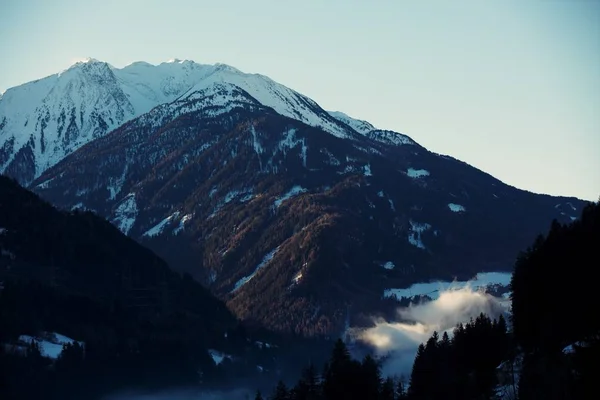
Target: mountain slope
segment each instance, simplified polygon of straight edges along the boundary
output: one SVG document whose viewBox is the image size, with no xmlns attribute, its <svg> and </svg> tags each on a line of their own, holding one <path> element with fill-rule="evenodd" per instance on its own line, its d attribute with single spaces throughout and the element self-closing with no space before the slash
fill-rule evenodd
<svg viewBox="0 0 600 400">
<path fill-rule="evenodd" d="M 358 133 L 348 126 L 348 117 L 341 120 L 324 111 L 312 100 L 262 75 L 245 73 L 224 64 L 203 65 L 187 60 L 175 60 L 154 66 L 144 62 L 136 62 L 120 69 L 98 60 L 89 59 L 78 63 L 63 72 L 7 90 L 0 99 L 0 172 L 10 176 L 26 185 L 64 157 L 90 141 L 103 136 L 127 121 L 145 113 L 159 105 L 171 102 L 183 95 L 203 90 L 217 83 L 233 85 L 250 94 L 263 105 L 275 109 L 278 113 L 314 126 L 318 126 L 337 137 L 352 137 Z"/>
<path fill-rule="evenodd" d="M 171 271 L 163 260 L 103 219 L 89 212 L 66 212 L 58 210 L 12 180 L 0 174 L 0 371 L 0 399 L 105 399 L 123 390 L 157 390 L 185 386 L 195 390 L 242 388 L 269 385 L 275 380 L 297 375 L 302 366 L 300 360 L 307 356 L 322 363 L 323 348 L 330 348 L 327 342 L 273 334 L 265 330 L 248 329 L 237 321 L 227 307 L 191 278 Z M 75 337 L 79 346 L 63 349 L 58 343 Z M 30 341 L 37 337 L 42 347 L 54 354 L 39 351 Z"/>
<path fill-rule="evenodd" d="M 0 278 L 36 280 L 58 287 L 67 292 L 81 294 L 103 302 L 120 302 L 145 314 L 168 313 L 183 309 L 224 328 L 236 322 L 224 305 L 202 287 L 183 280 L 180 275 L 171 271 L 165 262 L 150 251 L 123 234 L 108 222 L 89 212 L 78 212 L 70 213 L 60 211 L 6 177 L 0 175 Z"/>
<path fill-rule="evenodd" d="M 40 195 L 63 208 L 89 208 L 110 220 L 127 234 L 152 248 L 176 267 L 190 272 L 229 304 L 239 317 L 280 330 L 314 334 L 340 333 L 348 323 L 354 323 L 361 312 L 370 313 L 381 308 L 382 291 L 433 278 L 468 278 L 480 271 L 509 270 L 515 255 L 556 217 L 566 222 L 577 216 L 582 200 L 539 195 L 515 189 L 458 160 L 429 152 L 407 136 L 386 130 L 353 131 L 346 137 L 288 116 L 235 84 L 217 80 L 210 85 L 201 84 L 173 102 L 157 107 L 104 137 L 87 144 L 44 173 L 32 186 Z M 284 104 L 295 104 L 292 98 Z"/>
</svg>

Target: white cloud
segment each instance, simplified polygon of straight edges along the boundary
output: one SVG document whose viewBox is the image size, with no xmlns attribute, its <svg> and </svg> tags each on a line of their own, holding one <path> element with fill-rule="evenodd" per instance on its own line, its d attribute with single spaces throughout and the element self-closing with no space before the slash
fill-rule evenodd
<svg viewBox="0 0 600 400">
<path fill-rule="evenodd" d="M 353 337 L 374 347 L 377 355 L 386 357 L 383 366 L 383 374 L 388 375 L 402 375 L 409 376 L 417 349 L 420 343 L 425 343 L 435 330 L 441 335 L 446 330 L 450 335 L 456 324 L 468 322 L 471 317 L 475 318 L 482 312 L 493 318 L 506 311 L 507 302 L 492 296 L 482 291 L 476 291 L 468 285 L 460 289 L 442 291 L 437 299 L 427 302 L 416 304 L 398 310 L 399 322 L 376 320 L 376 326 L 365 330 L 350 332 Z"/>
</svg>

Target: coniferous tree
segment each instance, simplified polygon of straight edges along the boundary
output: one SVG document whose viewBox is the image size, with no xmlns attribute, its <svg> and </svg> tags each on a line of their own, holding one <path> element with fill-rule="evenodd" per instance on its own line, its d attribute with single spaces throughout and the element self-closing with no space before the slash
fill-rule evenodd
<svg viewBox="0 0 600 400">
<path fill-rule="evenodd" d="M 421 344 L 418 347 L 412 369 L 410 380 L 410 385 L 408 391 L 409 398 L 414 399 L 423 398 L 427 395 L 429 382 L 428 372 L 429 364 L 427 358 L 425 345 Z"/>
<path fill-rule="evenodd" d="M 587 374 L 577 366 L 578 351 L 563 354 L 562 349 L 575 343 L 583 342 L 579 356 L 587 351 L 594 352 L 593 337 L 600 335 L 600 318 L 589 318 L 589 310 L 600 309 L 600 299 L 595 293 L 595 283 L 590 279 L 586 279 L 590 271 L 595 269 L 599 262 L 600 234 L 600 203 L 591 203 L 582 210 L 580 218 L 568 225 L 562 225 L 554 220 L 546 237 L 540 235 L 529 249 L 520 254 L 516 262 L 511 282 L 512 296 L 512 328 L 514 340 L 524 354 L 518 392 L 523 400 L 544 396 L 548 398 L 582 398 L 580 388 L 583 382 L 580 378 Z M 590 368 L 597 382 L 599 365 L 597 361 Z M 560 295 L 554 294 L 550 288 L 561 288 Z M 573 306 L 572 298 L 578 303 L 586 306 Z"/>
<path fill-rule="evenodd" d="M 371 398 L 375 399 L 378 397 L 382 381 L 380 369 L 380 366 L 372 356 L 366 355 L 361 364 L 360 373 L 356 380 L 361 383 L 357 385 L 361 397 L 365 398 Z"/>
<path fill-rule="evenodd" d="M 270 399 L 271 400 L 289 400 L 290 396 L 288 389 L 283 381 L 280 380 L 277 385 L 273 394 Z"/>
<path fill-rule="evenodd" d="M 440 347 L 445 349 L 449 349 L 451 345 L 450 339 L 447 333 L 448 332 L 444 332 L 442 336 L 442 338 L 439 345 L 440 345 Z"/>
<path fill-rule="evenodd" d="M 292 398 L 295 400 L 319 400 L 321 393 L 321 387 L 319 378 L 318 373 L 315 366 L 311 363 L 308 367 L 303 370 L 302 375 L 299 381 L 293 390 Z"/>
<path fill-rule="evenodd" d="M 347 382 L 352 372 L 353 364 L 350 354 L 344 342 L 340 339 L 338 339 L 334 346 L 331 357 L 324 369 L 323 378 L 323 393 L 326 399 L 330 400 L 347 397 L 351 395 L 349 387 Z"/>
<path fill-rule="evenodd" d="M 395 396 L 396 400 L 406 400 L 408 399 L 408 395 L 403 382 L 401 378 L 398 382 L 396 389 Z"/>
<path fill-rule="evenodd" d="M 395 386 L 393 378 L 389 377 L 387 378 L 386 378 L 381 387 L 380 397 L 379 395 L 380 400 L 395 400 Z"/>
</svg>

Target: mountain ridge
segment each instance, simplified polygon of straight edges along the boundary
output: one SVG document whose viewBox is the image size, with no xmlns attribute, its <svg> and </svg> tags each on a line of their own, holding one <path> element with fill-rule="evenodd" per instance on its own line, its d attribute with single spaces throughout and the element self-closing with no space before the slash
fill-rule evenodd
<svg viewBox="0 0 600 400">
<path fill-rule="evenodd" d="M 90 58 L 76 63 L 59 73 L 8 89 L 0 99 L 0 171 L 26 185 L 54 164 L 86 143 L 102 136 L 121 125 L 149 111 L 155 107 L 175 101 L 180 97 L 219 83 L 233 84 L 247 92 L 265 106 L 273 107 L 281 114 L 297 119 L 314 126 L 320 126 L 329 133 L 341 137 L 350 137 L 357 133 L 349 124 L 360 127 L 361 133 L 366 133 L 364 126 L 372 126 L 362 120 L 355 123 L 347 116 L 337 118 L 325 111 L 313 100 L 260 74 L 248 74 L 226 64 L 203 65 L 189 60 L 177 60 L 154 65 L 141 61 L 132 63 L 122 68 L 116 68 L 105 62 Z"/>
<path fill-rule="evenodd" d="M 193 274 L 229 305 L 239 318 L 274 329 L 309 334 L 330 335 L 342 331 L 348 322 L 357 323 L 359 314 L 378 311 L 385 290 L 433 278 L 452 280 L 456 276 L 467 279 L 478 272 L 508 270 L 516 253 L 556 216 L 566 222 L 574 215 L 568 203 L 579 209 L 578 199 L 533 195 L 511 187 L 461 161 L 432 153 L 406 137 L 401 143 L 390 143 L 362 135 L 352 140 L 336 137 L 258 104 L 239 88 L 214 86 L 209 90 L 197 91 L 139 117 L 102 138 L 86 145 L 47 171 L 33 185 L 35 191 L 63 208 L 84 208 L 94 210 L 167 259 L 170 264 Z M 236 100 L 218 103 L 215 99 Z M 119 189 L 111 189 L 118 180 Z"/>
</svg>

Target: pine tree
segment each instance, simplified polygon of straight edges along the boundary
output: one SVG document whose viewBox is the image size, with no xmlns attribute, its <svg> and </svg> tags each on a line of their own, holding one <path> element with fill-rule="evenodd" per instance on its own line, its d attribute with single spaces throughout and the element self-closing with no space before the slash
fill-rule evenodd
<svg viewBox="0 0 600 400">
<path fill-rule="evenodd" d="M 341 339 L 337 339 L 329 361 L 324 368 L 323 379 L 323 393 L 326 399 L 331 400 L 342 398 L 348 398 L 351 394 L 351 390 L 347 382 L 352 373 L 353 361 L 345 344 Z"/>
<path fill-rule="evenodd" d="M 273 394 L 271 397 L 271 400 L 289 400 L 290 396 L 289 392 L 284 382 L 280 380 L 277 385 Z"/>
<path fill-rule="evenodd" d="M 449 349 L 451 345 L 451 343 L 448 335 L 447 332 L 444 332 L 442 336 L 442 338 L 440 342 L 440 347 L 445 349 Z"/>
<path fill-rule="evenodd" d="M 84 357 L 84 349 L 79 343 L 75 342 L 76 343 L 64 343 L 62 350 L 57 360 L 55 366 L 57 370 L 70 371 L 79 371 L 83 363 Z"/>
<path fill-rule="evenodd" d="M 264 400 L 260 391 L 258 389 L 255 396 L 255 399 L 253 400 Z"/>
<path fill-rule="evenodd" d="M 426 347 L 421 343 L 418 347 L 414 363 L 413 364 L 410 380 L 410 385 L 408 391 L 409 398 L 423 398 L 428 392 L 429 379 L 428 372 L 429 367 L 427 358 Z"/>
<path fill-rule="evenodd" d="M 387 377 L 389 378 L 386 378 L 382 385 L 381 389 L 380 396 L 379 395 L 380 400 L 395 400 L 395 388 L 394 381 L 391 377 Z"/>
<path fill-rule="evenodd" d="M 397 384 L 395 395 L 396 395 L 396 400 L 406 400 L 408 399 L 408 395 L 403 383 L 402 379 L 401 378 L 398 382 L 398 386 Z"/>
<path fill-rule="evenodd" d="M 357 389 L 360 390 L 361 397 L 367 399 L 376 399 L 378 396 L 382 382 L 380 366 L 372 356 L 366 355 L 361 364 L 360 373 L 358 378 L 361 383 Z"/>
<path fill-rule="evenodd" d="M 302 375 L 299 381 L 293 390 L 293 400 L 316 400 L 320 398 L 321 391 L 321 387 L 318 374 L 315 366 L 311 363 L 308 367 L 303 370 Z"/>
<path fill-rule="evenodd" d="M 26 357 L 34 359 L 38 359 L 42 357 L 40 349 L 38 342 L 32 339 L 30 342 L 29 346 L 27 348 Z"/>
</svg>

